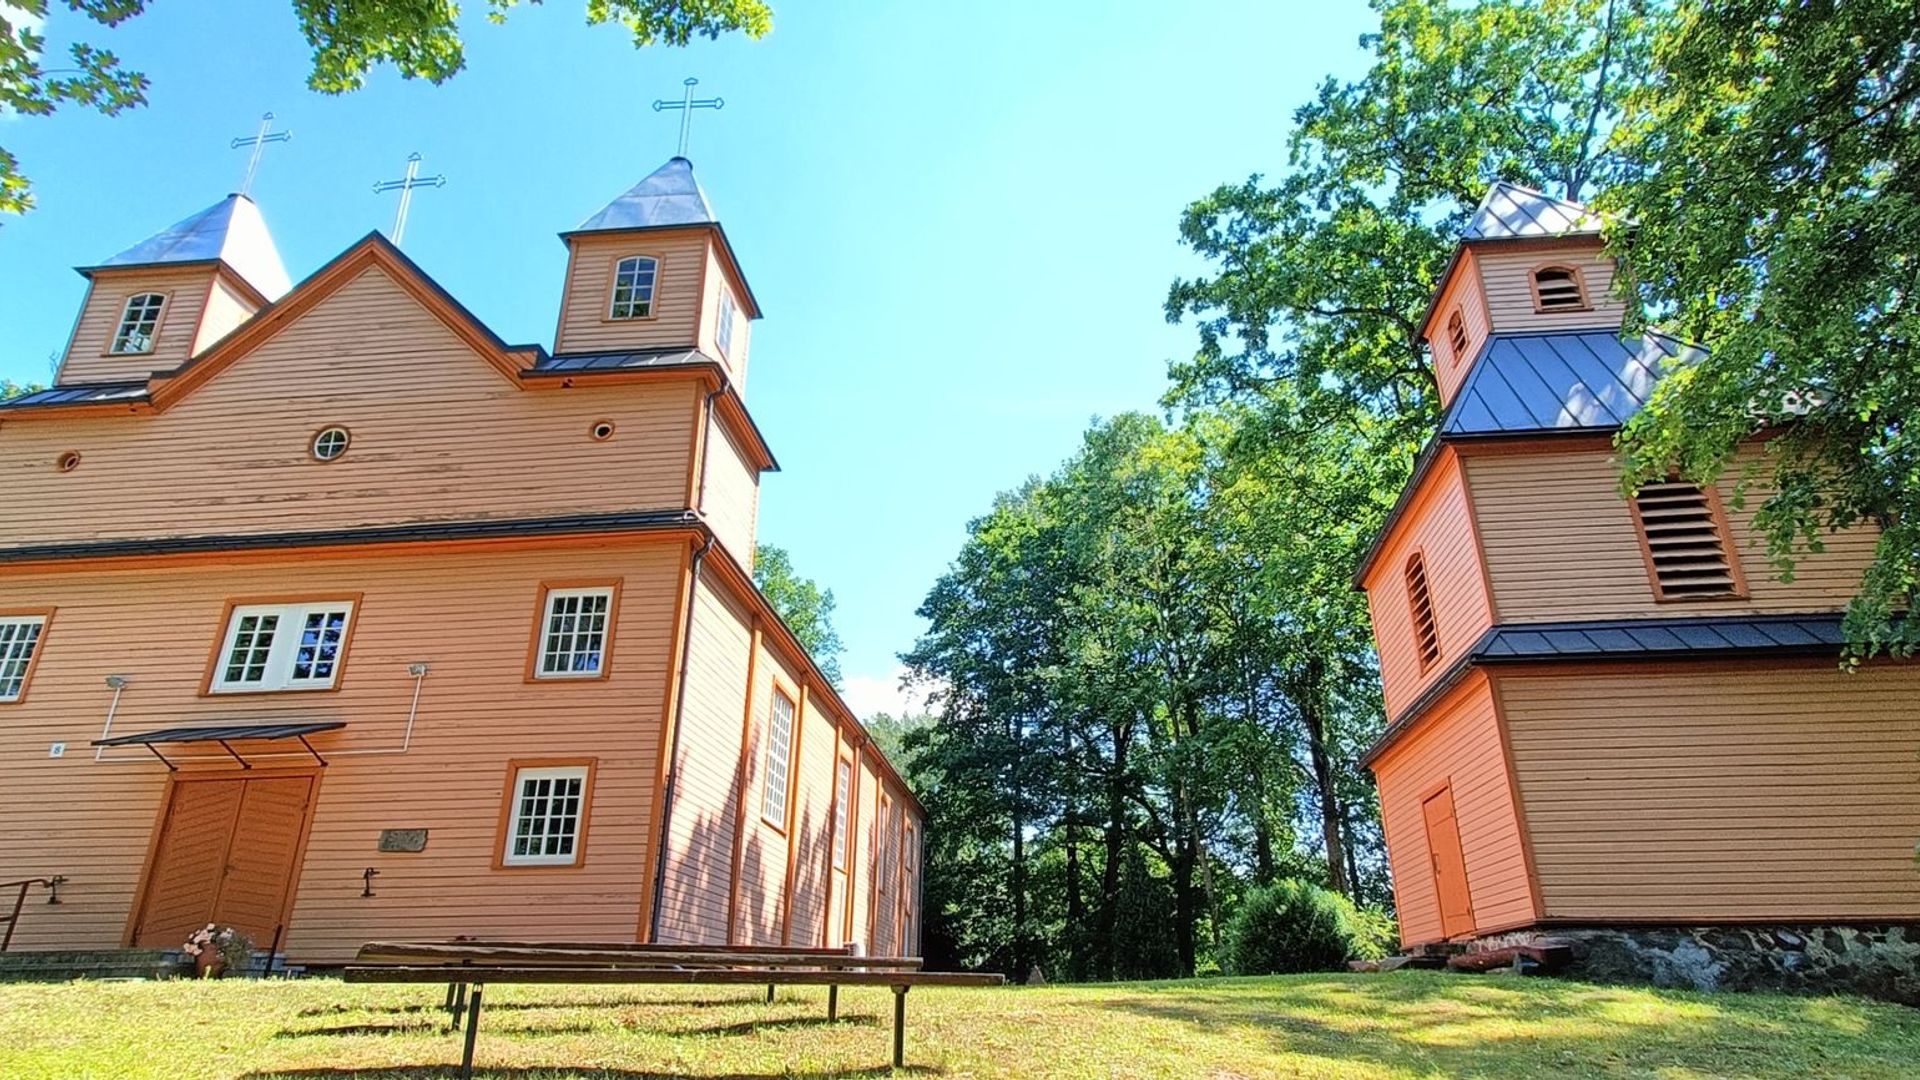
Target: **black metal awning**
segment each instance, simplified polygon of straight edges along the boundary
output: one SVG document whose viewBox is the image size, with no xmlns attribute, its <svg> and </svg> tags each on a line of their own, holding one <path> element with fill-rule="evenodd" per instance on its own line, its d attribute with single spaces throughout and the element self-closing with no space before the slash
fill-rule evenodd
<svg viewBox="0 0 1920 1080">
<path fill-rule="evenodd" d="M 177 766 L 160 753 L 156 744 L 217 743 L 247 770 L 253 766 L 229 744 L 233 741 L 296 739 L 323 766 L 328 763 L 307 741 L 307 735 L 344 728 L 345 721 L 311 721 L 294 723 L 242 725 L 218 725 L 172 728 L 95 740 L 90 744 L 99 747 L 143 745 L 171 771 L 177 771 Z"/>
</svg>

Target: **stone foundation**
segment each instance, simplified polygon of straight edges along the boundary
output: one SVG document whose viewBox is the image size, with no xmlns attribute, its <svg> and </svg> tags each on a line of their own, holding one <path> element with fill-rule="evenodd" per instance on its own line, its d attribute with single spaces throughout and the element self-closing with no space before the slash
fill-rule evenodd
<svg viewBox="0 0 1920 1080">
<path fill-rule="evenodd" d="M 1563 941 L 1572 946 L 1573 960 L 1565 975 L 1594 981 L 1648 983 L 1656 986 L 1705 990 L 1774 990 L 1808 993 L 1851 993 L 1920 1006 L 1920 923 L 1900 924 L 1557 928 L 1551 931 L 1499 935 L 1474 942 L 1472 949 L 1495 948 L 1526 942 Z"/>
</svg>

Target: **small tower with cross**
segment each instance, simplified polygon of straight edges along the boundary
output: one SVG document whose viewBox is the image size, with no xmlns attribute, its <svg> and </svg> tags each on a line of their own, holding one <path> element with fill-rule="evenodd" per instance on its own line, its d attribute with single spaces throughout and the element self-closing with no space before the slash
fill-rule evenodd
<svg viewBox="0 0 1920 1080">
<path fill-rule="evenodd" d="M 719 362 L 736 388 L 745 386 L 750 321 L 761 313 L 719 221 L 685 156 L 676 156 L 561 237 L 570 251 L 554 352 L 563 355 L 602 354 L 631 356 L 630 363 L 661 363 L 678 356 Z M 721 107 L 720 98 L 694 100 L 690 78 L 682 101 L 655 103 L 658 111 L 682 110 L 681 147 L 685 147 L 692 109 Z"/>
</svg>

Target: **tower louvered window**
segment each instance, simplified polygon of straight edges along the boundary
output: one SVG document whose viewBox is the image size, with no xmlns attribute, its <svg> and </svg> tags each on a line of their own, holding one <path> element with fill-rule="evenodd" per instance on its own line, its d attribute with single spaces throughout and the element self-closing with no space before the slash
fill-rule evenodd
<svg viewBox="0 0 1920 1080">
<path fill-rule="evenodd" d="M 1678 479 L 1644 486 L 1634 499 L 1634 510 L 1643 538 L 1656 592 L 1661 599 L 1713 598 L 1739 596 L 1742 590 L 1737 569 L 1731 557 L 1723 521 L 1710 495 L 1697 486 Z"/>
<path fill-rule="evenodd" d="M 1441 652 L 1436 619 L 1426 570 L 1422 556 L 1416 553 L 1407 563 L 1406 576 L 1415 642 L 1422 670 L 1426 670 L 1439 660 Z"/>
<path fill-rule="evenodd" d="M 1577 271 L 1569 267 L 1554 266 L 1541 268 L 1533 272 L 1532 279 L 1536 310 L 1544 312 L 1585 310 L 1588 306 L 1583 284 Z"/>
<path fill-rule="evenodd" d="M 1447 328 L 1452 354 L 1453 363 L 1457 365 L 1465 360 L 1469 339 L 1462 314 L 1457 308 L 1449 318 Z"/>
</svg>

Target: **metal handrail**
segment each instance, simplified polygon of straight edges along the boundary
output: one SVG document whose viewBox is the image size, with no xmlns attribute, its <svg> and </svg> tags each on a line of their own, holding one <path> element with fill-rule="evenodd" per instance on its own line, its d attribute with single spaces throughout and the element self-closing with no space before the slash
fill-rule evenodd
<svg viewBox="0 0 1920 1080">
<path fill-rule="evenodd" d="M 10 887 L 17 890 L 9 914 L 0 919 L 5 925 L 4 933 L 0 933 L 0 952 L 5 952 L 9 947 L 20 918 L 28 891 L 32 885 L 45 885 L 50 891 L 49 904 L 60 904 L 58 888 L 66 879 L 62 874 L 47 878 L 34 878 L 8 882 L 0 882 L 0 894 Z"/>
</svg>

